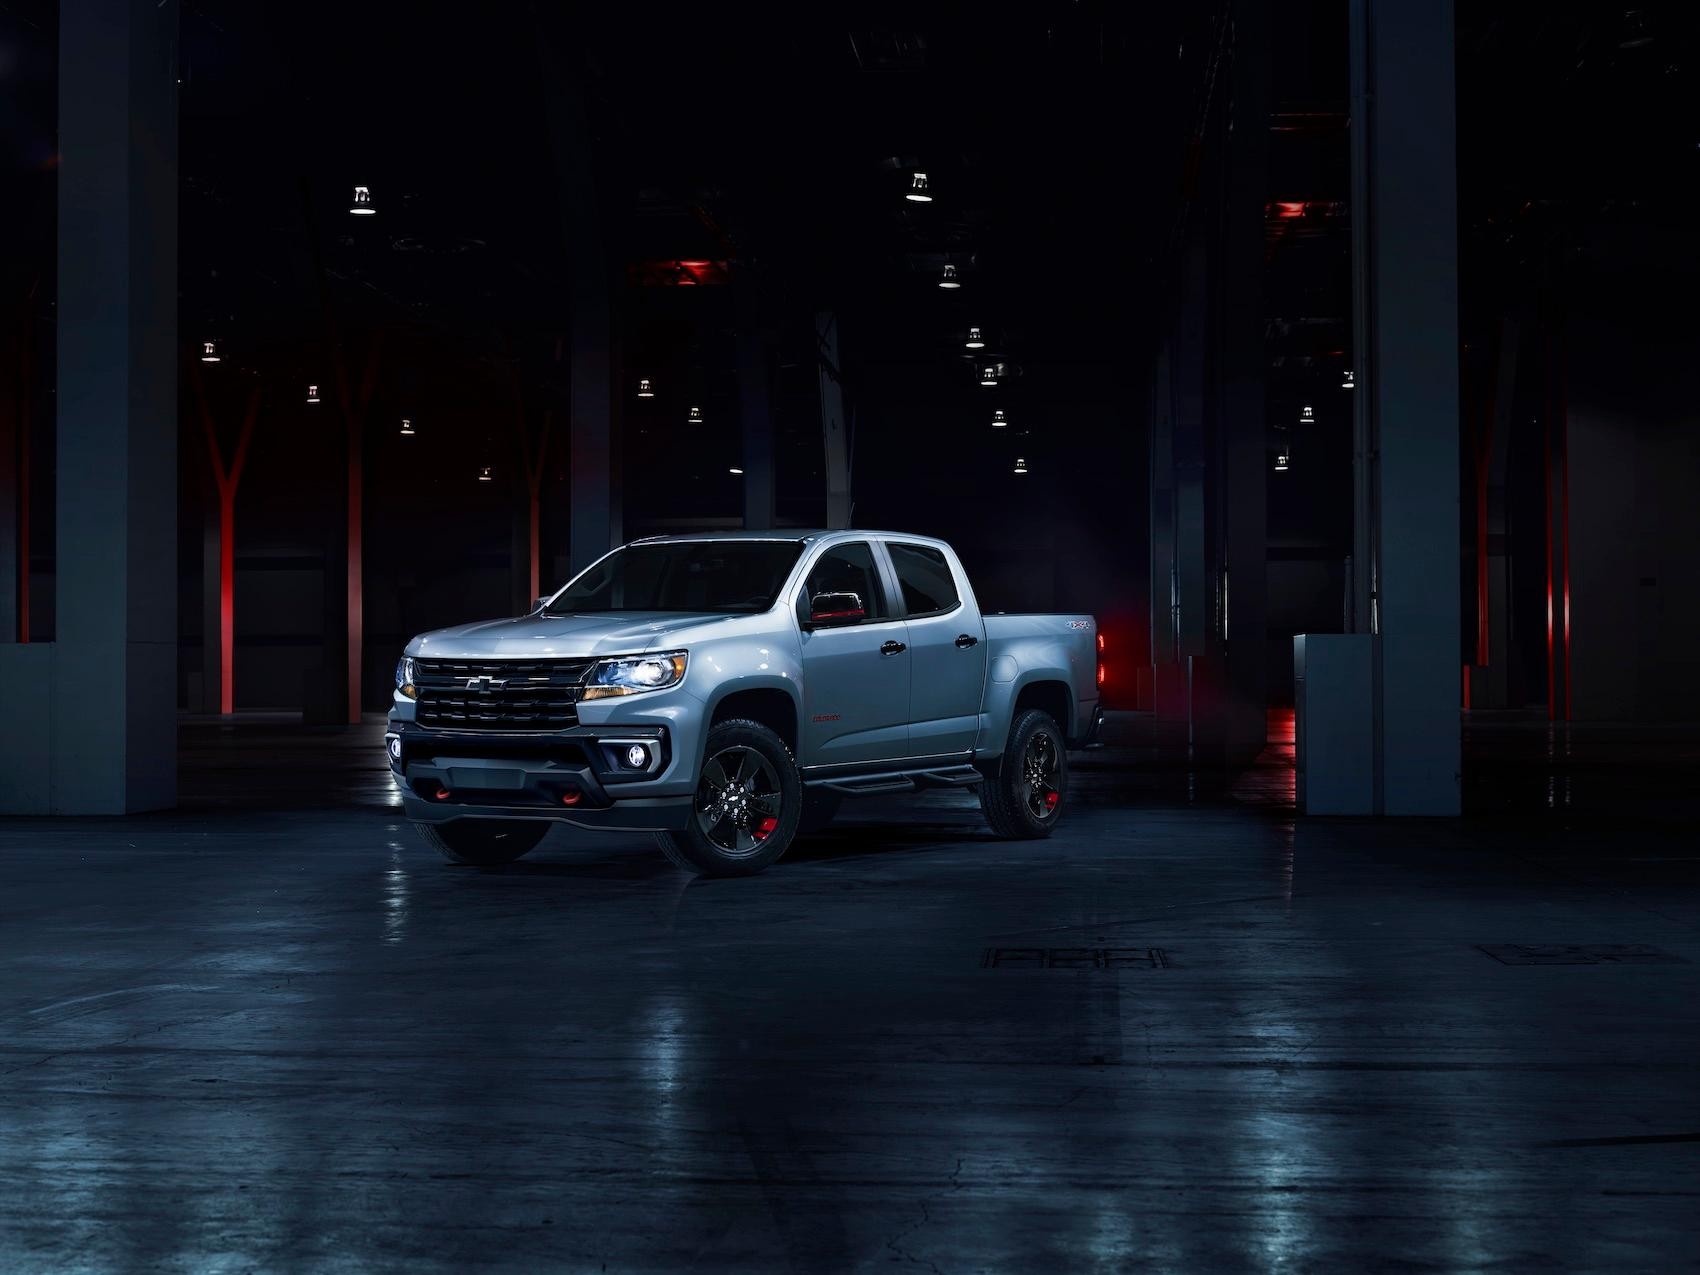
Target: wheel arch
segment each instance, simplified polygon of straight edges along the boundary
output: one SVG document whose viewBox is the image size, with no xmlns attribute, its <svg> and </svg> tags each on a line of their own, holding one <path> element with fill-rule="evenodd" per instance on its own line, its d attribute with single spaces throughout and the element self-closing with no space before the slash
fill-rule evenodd
<svg viewBox="0 0 1700 1275">
<path fill-rule="evenodd" d="M 707 706 L 706 728 L 703 732 L 703 746 L 705 750 L 709 730 L 722 721 L 737 719 L 752 720 L 773 730 L 796 759 L 799 745 L 800 707 L 793 684 L 783 679 L 741 681 L 721 690 Z M 703 757 L 699 755 L 697 764 L 700 772 Z"/>
</svg>

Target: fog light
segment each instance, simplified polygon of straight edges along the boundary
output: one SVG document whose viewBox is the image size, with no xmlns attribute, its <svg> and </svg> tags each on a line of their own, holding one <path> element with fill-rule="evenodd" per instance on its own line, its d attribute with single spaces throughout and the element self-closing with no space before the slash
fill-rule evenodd
<svg viewBox="0 0 1700 1275">
<path fill-rule="evenodd" d="M 648 750 L 643 745 L 631 745 L 626 754 L 626 761 L 628 766 L 633 769 L 643 769 L 647 767 L 649 760 Z"/>
<path fill-rule="evenodd" d="M 391 736 L 388 741 L 388 752 L 391 759 L 398 762 L 400 761 L 402 750 L 401 743 L 398 737 Z"/>
</svg>

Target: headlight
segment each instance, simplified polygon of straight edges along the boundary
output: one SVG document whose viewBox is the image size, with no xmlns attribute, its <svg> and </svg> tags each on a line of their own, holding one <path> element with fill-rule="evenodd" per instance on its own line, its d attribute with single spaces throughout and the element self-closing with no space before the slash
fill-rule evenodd
<svg viewBox="0 0 1700 1275">
<path fill-rule="evenodd" d="M 664 654 L 612 658 L 600 661 L 593 668 L 587 680 L 583 698 L 587 700 L 623 696 L 676 686 L 684 677 L 687 660 L 686 652 L 678 651 Z"/>
<path fill-rule="evenodd" d="M 404 656 L 398 662 L 395 673 L 395 685 L 398 692 L 407 699 L 417 699 L 417 690 L 415 682 L 415 663 L 413 658 Z"/>
</svg>

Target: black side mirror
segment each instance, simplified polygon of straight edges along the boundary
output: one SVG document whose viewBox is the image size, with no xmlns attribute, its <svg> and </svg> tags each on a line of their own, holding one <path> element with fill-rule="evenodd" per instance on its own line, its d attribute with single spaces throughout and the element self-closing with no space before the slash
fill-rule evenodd
<svg viewBox="0 0 1700 1275">
<path fill-rule="evenodd" d="M 861 596 L 853 592 L 838 592 L 814 595 L 810 603 L 809 625 L 814 628 L 835 627 L 860 623 L 866 615 Z"/>
</svg>

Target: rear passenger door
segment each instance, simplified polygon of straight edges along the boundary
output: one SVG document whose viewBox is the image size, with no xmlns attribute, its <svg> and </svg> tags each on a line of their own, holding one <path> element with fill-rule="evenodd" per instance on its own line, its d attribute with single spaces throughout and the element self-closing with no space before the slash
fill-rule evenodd
<svg viewBox="0 0 1700 1275">
<path fill-rule="evenodd" d="M 803 589 L 795 600 L 799 622 L 803 673 L 802 765 L 807 767 L 901 759 L 907 752 L 910 674 L 904 623 L 896 616 L 870 541 L 860 541 L 826 547 L 808 568 Z M 824 594 L 856 594 L 865 616 L 860 622 L 830 627 L 809 628 L 810 598 Z"/>
<path fill-rule="evenodd" d="M 889 539 L 883 542 L 900 591 L 911 666 L 909 752 L 912 757 L 970 752 L 977 740 L 987 660 L 983 623 L 966 587 L 953 571 L 950 558 L 937 547 Z"/>
</svg>

